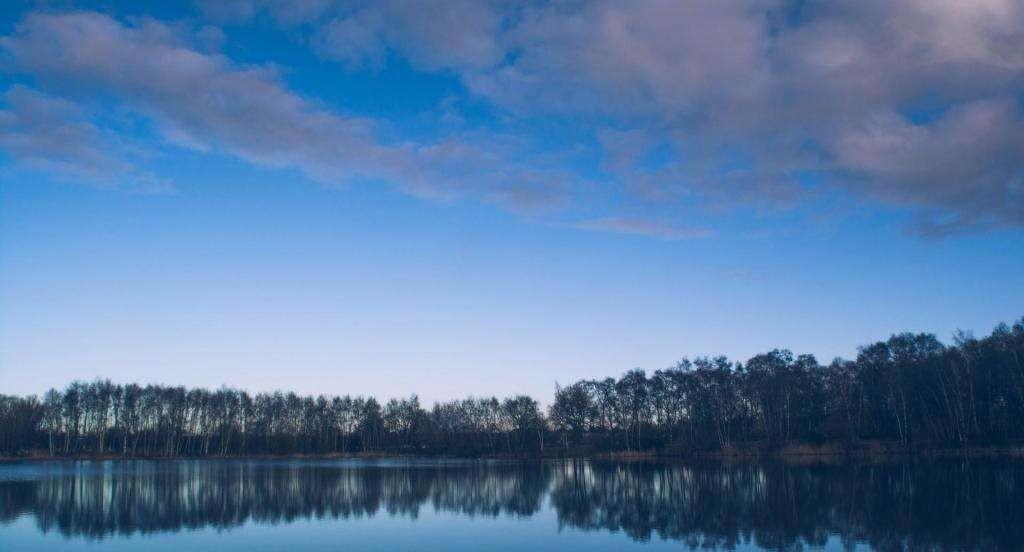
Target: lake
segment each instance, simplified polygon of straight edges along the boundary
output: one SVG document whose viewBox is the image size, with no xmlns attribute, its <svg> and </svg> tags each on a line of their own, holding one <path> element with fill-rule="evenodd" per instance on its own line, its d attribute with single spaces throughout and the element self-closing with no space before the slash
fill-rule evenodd
<svg viewBox="0 0 1024 552">
<path fill-rule="evenodd" d="M 128 460 L 124 461 L 0 462 L 0 550 L 7 552 L 69 550 L 111 551 L 120 550 L 215 552 L 274 550 L 443 551 L 506 550 L 555 551 L 647 550 L 1024 551 L 1024 461 L 934 460 L 905 463 L 840 463 L 828 465 L 788 465 L 784 463 L 690 464 L 663 462 L 561 461 L 529 462 L 397 460 Z"/>
</svg>

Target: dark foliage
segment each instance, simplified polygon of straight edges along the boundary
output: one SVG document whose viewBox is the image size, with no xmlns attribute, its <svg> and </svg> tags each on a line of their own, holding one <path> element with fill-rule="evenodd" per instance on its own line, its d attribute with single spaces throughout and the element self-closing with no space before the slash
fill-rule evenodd
<svg viewBox="0 0 1024 552">
<path fill-rule="evenodd" d="M 907 333 L 861 348 L 855 361 L 837 359 L 825 367 L 812 356 L 777 349 L 736 364 L 723 357 L 684 360 L 649 377 L 642 370 L 631 370 L 618 379 L 586 380 L 558 388 L 546 417 L 531 397 L 473 398 L 440 403 L 426 411 L 415 397 L 380 404 L 375 398 L 308 396 L 277 392 L 252 395 L 236 389 L 205 390 L 163 386 L 115 385 L 108 381 L 74 382 L 63 391 L 51 390 L 41 399 L 0 396 L 0 454 L 12 455 L 37 448 L 52 455 L 119 454 L 129 456 L 204 456 L 213 455 L 378 452 L 465 455 L 512 453 L 545 454 L 641 450 L 712 450 L 748 443 L 771 446 L 794 442 L 879 440 L 899 443 L 902 447 L 990 445 L 1024 440 L 1024 342 L 1024 318 L 1012 327 L 1001 325 L 982 340 L 960 333 L 952 346 L 945 346 L 932 335 Z"/>
</svg>

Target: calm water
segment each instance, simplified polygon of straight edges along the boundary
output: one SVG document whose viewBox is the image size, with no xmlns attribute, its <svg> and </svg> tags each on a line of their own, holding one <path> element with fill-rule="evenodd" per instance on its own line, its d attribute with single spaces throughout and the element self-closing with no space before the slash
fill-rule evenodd
<svg viewBox="0 0 1024 552">
<path fill-rule="evenodd" d="M 1024 551 L 1024 462 L 943 462 L 796 467 L 779 464 L 703 465 L 585 462 L 508 463 L 405 461 L 115 461 L 97 462 L 0 463 L 0 551 L 68 550 L 227 551 L 414 550 L 474 551 L 479 550 L 586 551 L 644 549 L 700 550 Z"/>
</svg>

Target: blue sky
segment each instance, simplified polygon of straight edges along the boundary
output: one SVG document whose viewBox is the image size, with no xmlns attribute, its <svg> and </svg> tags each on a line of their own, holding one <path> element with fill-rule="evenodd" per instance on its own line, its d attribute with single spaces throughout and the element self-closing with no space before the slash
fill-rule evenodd
<svg viewBox="0 0 1024 552">
<path fill-rule="evenodd" d="M 1024 315 L 1024 53 L 1024 9 L 1012 2 L 942 3 L 571 3 L 436 2 L 424 18 L 422 4 L 318 1 L 292 4 L 255 0 L 230 3 L 8 4 L 0 18 L 0 390 L 34 394 L 76 378 L 393 396 L 415 393 L 428 400 L 475 394 L 550 396 L 555 383 L 669 366 L 683 356 L 724 353 L 738 360 L 779 346 L 822 359 L 855 355 L 857 346 L 903 330 L 934 332 L 947 341 L 956 328 L 982 333 Z"/>
</svg>

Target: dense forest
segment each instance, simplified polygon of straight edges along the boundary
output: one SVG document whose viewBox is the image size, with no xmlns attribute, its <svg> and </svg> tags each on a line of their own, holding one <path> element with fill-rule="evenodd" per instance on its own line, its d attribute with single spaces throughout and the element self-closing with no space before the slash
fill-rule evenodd
<svg viewBox="0 0 1024 552">
<path fill-rule="evenodd" d="M 1021 443 L 1024 434 L 1024 317 L 1013 326 L 999 325 L 984 339 L 960 332 L 949 347 L 929 334 L 900 334 L 860 349 L 856 359 L 822 365 L 813 357 L 776 349 L 739 364 L 723 357 L 687 359 L 650 375 L 641 370 L 628 371 L 619 378 L 580 381 L 557 389 L 546 413 L 532 397 L 470 398 L 439 403 L 425 409 L 415 396 L 382 403 L 372 397 L 306 396 L 279 392 L 254 394 L 227 388 L 214 391 L 171 386 L 78 382 L 40 397 L 0 396 L 0 454 L 167 456 L 364 453 L 475 455 L 520 454 L 566 455 L 622 451 L 650 451 L 680 454 L 749 445 L 771 448 L 791 443 L 886 441 L 908 450 Z"/>
</svg>

